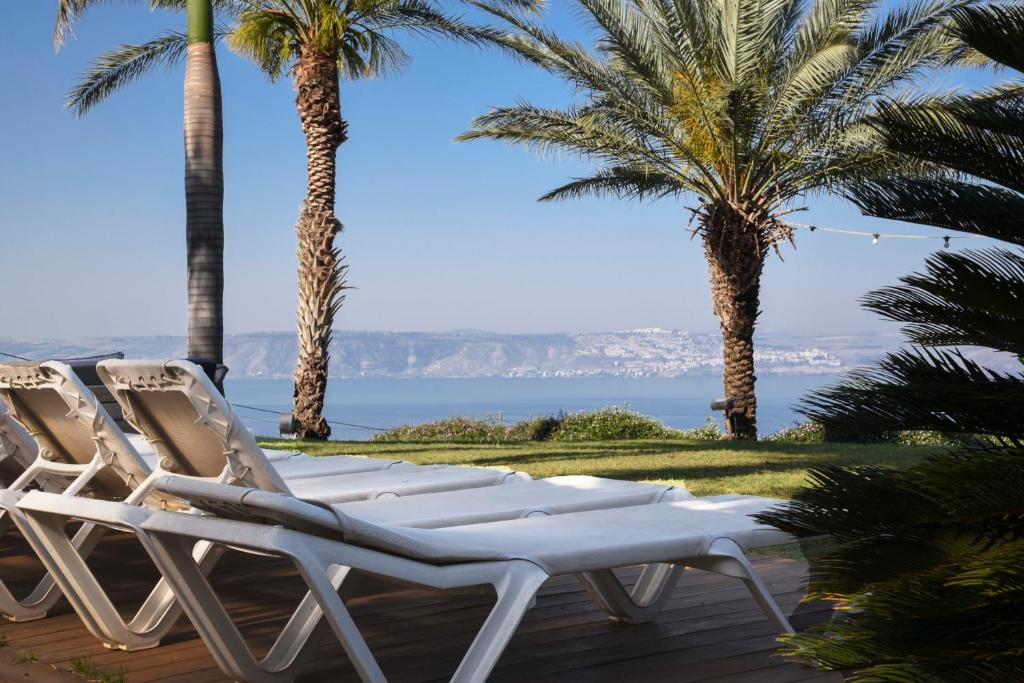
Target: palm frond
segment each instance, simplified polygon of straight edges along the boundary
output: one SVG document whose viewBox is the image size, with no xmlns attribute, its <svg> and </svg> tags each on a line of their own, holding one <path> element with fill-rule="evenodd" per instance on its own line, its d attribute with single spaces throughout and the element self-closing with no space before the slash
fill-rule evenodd
<svg viewBox="0 0 1024 683">
<path fill-rule="evenodd" d="M 1022 438 L 1021 425 L 1024 418 L 1024 376 L 1003 373 L 987 369 L 957 351 L 945 351 L 922 348 L 889 353 L 875 368 L 856 369 L 846 374 L 841 382 L 802 399 L 796 410 L 837 434 L 875 434 L 903 430 L 928 430 L 951 434 L 970 435 L 979 434 L 1011 439 Z"/>
<path fill-rule="evenodd" d="M 130 44 L 118 47 L 99 56 L 66 97 L 66 106 L 81 116 L 114 93 L 159 65 L 168 69 L 181 62 L 187 52 L 188 40 L 184 33 L 169 31 L 150 41 L 138 45 Z"/>
<path fill-rule="evenodd" d="M 1013 96 L 1001 98 L 957 98 L 950 101 L 907 106 L 889 104 L 882 107 L 871 123 L 880 131 L 889 147 L 899 153 L 908 154 L 1020 192 L 1024 190 L 1024 97 L 1015 92 Z"/>
<path fill-rule="evenodd" d="M 965 43 L 997 62 L 1018 71 L 1024 71 L 1024 46 L 1019 38 L 1024 34 L 1024 9 L 1018 4 L 993 4 L 964 8 L 954 15 L 958 33 Z"/>
<path fill-rule="evenodd" d="M 956 180 L 898 176 L 883 179 L 872 178 L 859 181 L 847 190 L 846 194 L 865 214 L 888 219 L 941 227 L 951 230 L 990 237 L 1024 246 L 1024 231 L 1019 220 L 1024 213 L 1024 195 L 1002 188 Z"/>
<path fill-rule="evenodd" d="M 53 37 L 54 44 L 57 49 L 61 48 L 71 34 L 73 25 L 88 8 L 105 0 L 58 0 L 57 11 Z"/>
<path fill-rule="evenodd" d="M 548 201 L 578 198 L 588 195 L 604 196 L 609 195 L 624 199 L 656 199 L 681 194 L 690 188 L 676 177 L 654 169 L 639 169 L 613 166 L 598 171 L 590 177 L 578 179 L 552 190 L 541 197 L 540 201 Z"/>
<path fill-rule="evenodd" d="M 927 259 L 925 273 L 901 277 L 902 286 L 888 287 L 870 293 L 861 300 L 865 307 L 888 319 L 906 324 L 902 331 L 913 343 L 930 347 L 945 346 L 968 346 L 983 347 L 1018 355 L 1024 362 L 1024 253 L 999 249 L 958 253 L 940 252 Z"/>
<path fill-rule="evenodd" d="M 237 25 L 228 38 L 228 44 L 235 52 L 250 59 L 273 80 L 280 78 L 286 71 L 296 57 L 295 35 L 302 30 L 293 17 L 287 13 L 257 9 L 251 9 L 242 12 L 238 17 Z"/>
</svg>

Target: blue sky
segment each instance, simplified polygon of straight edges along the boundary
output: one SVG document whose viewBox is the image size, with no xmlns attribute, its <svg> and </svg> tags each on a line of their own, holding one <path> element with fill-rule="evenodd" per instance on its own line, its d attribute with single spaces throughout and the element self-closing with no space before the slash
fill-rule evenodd
<svg viewBox="0 0 1024 683">
<path fill-rule="evenodd" d="M 352 290 L 336 324 L 342 329 L 429 330 L 471 328 L 510 332 L 581 331 L 657 326 L 703 331 L 715 329 L 701 248 L 688 238 L 686 200 L 645 204 L 595 199 L 540 205 L 535 198 L 583 169 L 571 159 L 541 159 L 527 151 L 489 142 L 453 143 L 476 115 L 521 98 L 556 106 L 570 96 L 565 85 L 495 52 L 416 40 L 407 43 L 415 60 L 405 72 L 385 80 L 342 84 L 343 114 L 349 122 L 350 140 L 340 151 L 338 216 L 347 227 L 339 242 L 349 261 Z M 77 26 L 75 38 L 57 55 L 52 46 L 53 0 L 36 0 L 7 7 L 5 40 L 0 43 L 0 92 L 6 93 L 0 112 L 0 225 L 3 234 L 0 284 L 5 337 L 180 334 L 184 328 L 184 220 L 181 129 L 183 68 L 155 73 L 78 119 L 62 108 L 64 95 L 93 56 L 120 43 L 145 41 L 162 29 L 182 27 L 183 19 L 127 3 L 101 4 Z M 254 67 L 220 48 L 226 128 L 226 324 L 229 332 L 293 329 L 296 294 L 293 226 L 305 187 L 304 145 L 288 80 L 271 85 Z M 917 267 L 938 242 L 890 240 L 873 247 L 868 239 L 804 232 L 782 262 L 772 256 L 764 280 L 762 330 L 829 335 L 884 327 L 857 307 L 856 297 Z M 859 229 L 929 234 L 937 231 L 869 220 L 842 202 L 813 201 L 801 221 Z M 549 19 L 556 28 L 578 32 L 578 21 L 556 0 Z"/>
</svg>

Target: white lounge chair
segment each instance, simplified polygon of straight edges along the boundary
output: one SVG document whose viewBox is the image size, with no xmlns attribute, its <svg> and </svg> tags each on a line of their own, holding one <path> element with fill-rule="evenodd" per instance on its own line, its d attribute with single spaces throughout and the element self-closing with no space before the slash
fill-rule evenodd
<svg viewBox="0 0 1024 683">
<path fill-rule="evenodd" d="M 134 451 L 98 403 L 90 403 L 88 397 L 92 395 L 65 364 L 54 363 L 42 365 L 34 364 L 0 365 L 0 397 L 6 405 L 4 420 L 8 437 L 29 437 L 34 444 L 35 457 L 5 489 L 0 489 L 0 531 L 6 532 L 13 522 L 24 533 L 15 506 L 27 488 L 35 486 L 73 496 L 83 493 L 122 499 L 150 475 L 151 469 Z M 0 580 L 0 612 L 11 621 L 25 621 L 42 618 L 60 597 L 51 576 L 44 576 L 27 597 L 18 600 L 4 582 Z M 99 537 L 83 527 L 72 542 L 86 555 Z"/>
<path fill-rule="evenodd" d="M 205 430 L 188 429 L 190 423 L 211 411 L 220 412 L 221 404 L 228 405 L 200 367 L 188 361 L 158 361 L 107 359 L 97 363 L 96 373 L 121 407 L 124 419 L 144 436 L 158 457 L 168 457 L 172 460 L 179 459 L 181 451 L 199 448 L 207 451 L 216 437 Z M 342 455 L 321 457 L 277 452 L 274 457 L 269 457 L 264 456 L 274 464 L 274 468 L 284 479 L 293 479 L 376 471 L 399 466 L 412 466 L 409 462 L 393 459 L 382 459 Z M 184 390 L 167 391 L 168 386 L 185 384 Z M 245 429 L 241 422 L 237 421 L 236 427 Z"/>
<path fill-rule="evenodd" d="M 276 494 L 169 478 L 156 483 L 158 488 L 218 517 L 154 511 L 140 524 L 150 552 L 222 669 L 236 680 L 254 683 L 292 681 L 319 645 L 325 624 L 331 628 L 364 682 L 387 680 L 349 614 L 339 591 L 352 569 L 440 590 L 492 587 L 498 600 L 451 680 L 461 683 L 485 681 L 544 581 L 554 575 L 579 574 L 593 597 L 610 615 L 632 621 L 650 619 L 663 604 L 681 566 L 698 568 L 742 579 L 777 630 L 792 633 L 792 627 L 744 555 L 745 549 L 791 541 L 788 535 L 754 522 L 749 515 L 767 510 L 781 501 L 747 496 L 723 496 L 546 515 L 532 515 L 500 521 L 423 529 L 394 523 L 409 520 L 409 510 L 391 500 L 366 505 L 321 506 Z M 294 563 L 310 591 L 264 659 L 254 657 L 212 588 L 194 551 L 197 542 L 210 542 L 253 553 L 287 558 Z M 41 492 L 28 495 L 21 504 L 42 535 L 54 536 L 65 522 L 58 497 Z M 627 592 L 611 570 L 640 563 L 648 566 L 635 590 Z M 435 494 L 434 509 L 441 512 L 445 497 L 451 509 L 474 505 L 460 500 L 466 493 Z M 106 503 L 88 501 L 89 506 L 110 506 Z M 447 521 L 433 518 L 430 527 Z"/>
<path fill-rule="evenodd" d="M 15 506 L 29 486 L 45 483 L 74 507 L 80 493 L 140 506 L 162 508 L 180 506 L 180 502 L 153 490 L 151 481 L 165 475 L 189 476 L 283 492 L 290 491 L 288 481 L 307 498 L 338 501 L 499 484 L 524 480 L 527 475 L 476 468 L 402 466 L 371 472 L 285 480 L 269 461 L 200 368 L 185 362 L 173 373 L 177 381 L 169 392 L 187 393 L 187 398 L 171 402 L 177 409 L 152 417 L 153 403 L 162 399 L 155 390 L 144 390 L 131 404 L 147 417 L 137 424 L 158 428 L 174 427 L 174 439 L 165 438 L 163 431 L 149 434 L 157 450 L 152 468 L 139 456 L 92 393 L 65 364 L 53 362 L 0 365 L 0 396 L 38 445 L 38 455 L 21 476 L 0 493 L 0 532 L 13 522 L 39 554 L 39 545 Z M 154 646 L 181 613 L 167 587 L 160 584 L 130 623 L 122 620 L 100 621 L 80 610 L 80 615 L 100 638 L 128 649 Z M 62 579 L 49 572 L 26 598 L 18 600 L 0 580 L 0 612 L 13 621 L 42 619 L 60 596 L 55 584 Z M 86 558 L 101 539 L 105 528 L 86 523 L 66 544 Z M 44 550 L 39 559 L 50 569 Z M 125 388 L 118 400 L 133 392 Z"/>
</svg>

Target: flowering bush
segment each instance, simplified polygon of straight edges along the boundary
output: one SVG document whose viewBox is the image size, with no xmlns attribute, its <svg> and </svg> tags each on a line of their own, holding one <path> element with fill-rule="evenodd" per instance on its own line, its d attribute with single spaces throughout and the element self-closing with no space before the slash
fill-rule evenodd
<svg viewBox="0 0 1024 683">
<path fill-rule="evenodd" d="M 558 425 L 551 435 L 551 439 L 557 441 L 589 441 L 680 438 L 680 432 L 667 427 L 655 419 L 633 412 L 627 407 L 614 406 L 595 411 L 583 412 L 562 415 Z"/>
<path fill-rule="evenodd" d="M 709 416 L 704 425 L 678 432 L 679 438 L 698 440 L 717 440 L 721 439 L 723 435 L 718 423 L 714 418 Z"/>
<path fill-rule="evenodd" d="M 770 441 L 780 441 L 800 443 L 821 443 L 826 441 L 825 429 L 820 423 L 813 421 L 806 421 L 781 430 L 774 434 L 768 436 L 763 440 Z"/>
<path fill-rule="evenodd" d="M 628 406 L 622 407 L 613 406 L 599 410 L 549 416 L 538 416 L 507 425 L 497 418 L 478 419 L 454 416 L 449 418 L 415 425 L 401 425 L 376 435 L 375 441 L 430 441 L 476 443 L 503 443 L 521 441 L 586 441 L 681 438 L 690 439 L 718 439 L 721 434 L 711 417 L 704 426 L 684 431 L 671 429 L 654 419 L 631 411 Z"/>
<path fill-rule="evenodd" d="M 494 443 L 508 441 L 508 429 L 496 419 L 477 419 L 454 416 L 449 418 L 413 425 L 401 425 L 375 435 L 374 440 L 395 442 L 408 441 L 433 441 L 475 443 Z"/>
</svg>

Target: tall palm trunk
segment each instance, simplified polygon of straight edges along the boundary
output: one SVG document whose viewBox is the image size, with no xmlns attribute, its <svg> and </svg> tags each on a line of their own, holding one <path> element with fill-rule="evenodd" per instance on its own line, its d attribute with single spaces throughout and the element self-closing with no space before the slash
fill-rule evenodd
<svg viewBox="0 0 1024 683">
<path fill-rule="evenodd" d="M 212 33 L 212 9 L 210 0 L 189 0 L 188 9 L 189 43 L 185 81 L 184 118 L 188 316 L 187 356 L 223 361 L 223 294 L 224 278 L 223 263 L 224 241 L 223 212 L 223 132 L 221 90 Z"/>
<path fill-rule="evenodd" d="M 719 320 L 723 339 L 723 381 L 726 397 L 734 399 L 734 406 L 725 413 L 731 426 L 730 437 L 738 439 L 757 439 L 754 352 L 753 337 L 759 312 L 760 281 L 767 252 L 767 246 L 756 221 L 728 207 L 711 208 L 703 217 L 705 254 L 709 265 L 714 311 Z"/>
<path fill-rule="evenodd" d="M 331 431 L 322 414 L 328 377 L 329 347 L 335 314 L 343 302 L 345 267 L 334 241 L 342 226 L 334 214 L 336 182 L 336 151 L 346 139 L 346 124 L 341 117 L 339 75 L 336 60 L 313 50 L 306 50 L 300 57 L 294 69 L 294 82 L 297 93 L 296 104 L 307 142 L 307 196 L 297 224 L 299 297 L 297 318 L 298 336 L 298 360 L 294 375 L 294 414 L 297 435 L 301 438 L 326 439 Z"/>
</svg>

